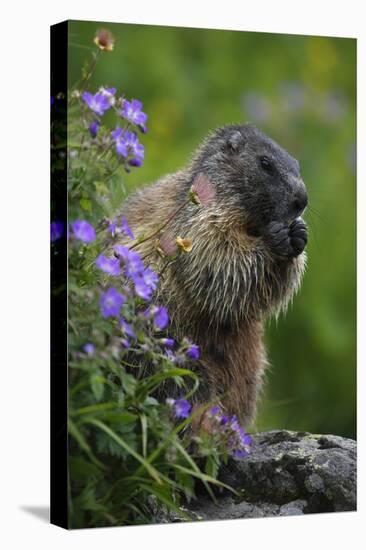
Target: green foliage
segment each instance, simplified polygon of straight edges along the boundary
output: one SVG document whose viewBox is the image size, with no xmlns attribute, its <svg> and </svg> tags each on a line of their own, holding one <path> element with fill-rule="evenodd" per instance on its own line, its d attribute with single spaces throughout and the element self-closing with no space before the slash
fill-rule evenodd
<svg viewBox="0 0 366 550">
<path fill-rule="evenodd" d="M 200 479 L 211 493 L 207 482 L 215 483 L 216 471 L 209 476 L 201 471 L 196 461 L 199 456 L 204 460 L 202 452 L 192 456 L 192 440 L 189 432 L 183 432 L 192 418 L 186 419 L 177 426 L 167 405 L 156 400 L 152 393 L 168 378 L 179 381 L 184 391 L 184 378 L 197 378 L 190 370 L 176 367 L 164 354 L 158 344 L 154 344 L 154 333 L 150 332 L 146 320 L 137 317 L 141 301 L 133 295 L 123 313 L 129 316 L 139 340 L 132 345 L 137 349 L 141 343 L 149 347 L 148 356 L 155 364 L 155 372 L 149 376 L 134 375 L 126 370 L 128 349 L 123 349 L 121 328 L 117 318 L 102 318 L 98 302 L 101 287 L 108 283 L 98 273 L 93 263 L 100 239 L 93 245 L 70 243 L 69 256 L 69 425 L 70 528 L 94 526 L 136 524 L 152 522 L 161 508 L 173 511 L 183 520 L 189 518 L 180 505 L 183 495 L 188 499 L 194 497 L 195 479 Z M 96 348 L 90 353 L 84 351 L 84 345 L 91 341 Z M 83 207 L 73 205 L 74 216 L 82 214 Z M 92 190 L 90 204 L 95 205 Z M 215 456 L 217 452 L 211 445 L 211 451 Z M 99 213 L 99 203 L 94 210 Z M 71 188 L 70 197 L 75 196 Z M 138 366 L 130 367 L 141 371 Z"/>
<path fill-rule="evenodd" d="M 228 441 L 220 435 L 218 418 L 216 433 L 211 434 L 191 430 L 191 419 L 207 413 L 208 403 L 189 412 L 190 406 L 187 400 L 197 389 L 199 381 L 193 371 L 184 366 L 191 342 L 174 343 L 174 354 L 167 353 L 166 342 L 161 338 L 162 321 L 158 322 L 155 316 L 160 308 L 149 307 L 149 299 L 141 297 L 126 276 L 107 276 L 96 264 L 97 256 L 116 241 L 107 229 L 113 210 L 113 201 L 124 198 L 125 160 L 119 157 L 111 146 L 110 132 L 104 125 L 99 128 L 98 139 L 91 138 L 89 124 L 95 117 L 86 108 L 78 94 L 69 93 L 67 160 L 61 152 L 65 134 L 58 128 L 53 129 L 52 168 L 55 182 L 63 179 L 57 175 L 67 167 L 69 225 L 68 230 L 68 340 L 69 362 L 68 382 L 69 486 L 69 528 L 153 523 L 161 511 L 174 513 L 183 520 L 191 519 L 182 506 L 183 501 L 195 498 L 196 484 L 200 483 L 214 499 L 211 485 L 225 487 L 216 479 L 221 459 L 226 461 L 229 453 Z M 158 401 L 156 391 L 169 380 L 179 386 L 186 410 L 180 412 L 170 403 Z M 103 309 L 101 299 L 110 288 L 124 297 L 117 312 L 111 313 Z M 73 224 L 77 220 L 88 220 L 88 235 L 80 235 Z M 66 234 L 56 236 L 52 246 L 52 253 L 57 254 Z M 148 362 L 154 366 L 152 374 L 146 374 L 142 366 Z M 121 315 L 132 331 L 132 337 L 121 324 Z M 93 226 L 98 227 L 96 238 Z"/>
</svg>

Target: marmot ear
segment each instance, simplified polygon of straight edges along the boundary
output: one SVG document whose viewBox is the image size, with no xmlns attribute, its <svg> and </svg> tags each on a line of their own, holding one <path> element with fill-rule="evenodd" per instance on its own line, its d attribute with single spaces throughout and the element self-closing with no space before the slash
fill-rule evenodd
<svg viewBox="0 0 366 550">
<path fill-rule="evenodd" d="M 240 131 L 236 130 L 229 137 L 227 143 L 229 150 L 233 153 L 237 153 L 242 147 L 243 149 L 244 142 L 244 138 Z"/>
<path fill-rule="evenodd" d="M 215 199 L 216 193 L 215 189 L 208 177 L 203 173 L 199 173 L 195 178 L 193 182 L 190 190 L 192 203 L 193 202 L 197 204 L 209 205 Z"/>
</svg>

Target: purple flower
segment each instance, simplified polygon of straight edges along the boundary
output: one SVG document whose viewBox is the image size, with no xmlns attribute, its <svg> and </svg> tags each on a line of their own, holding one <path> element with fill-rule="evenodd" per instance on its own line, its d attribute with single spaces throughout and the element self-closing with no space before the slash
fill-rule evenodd
<svg viewBox="0 0 366 550">
<path fill-rule="evenodd" d="M 94 120 L 89 126 L 89 131 L 93 139 L 94 138 L 98 135 L 97 134 L 99 129 L 100 124 L 98 121 Z"/>
<path fill-rule="evenodd" d="M 245 449 L 236 449 L 232 454 L 233 457 L 236 458 L 241 459 L 239 458 L 244 458 L 249 455 L 249 451 Z"/>
<path fill-rule="evenodd" d="M 133 339 L 136 339 L 136 335 L 133 329 L 130 324 L 126 322 L 122 317 L 120 320 L 120 323 L 122 330 L 125 334 Z"/>
<path fill-rule="evenodd" d="M 118 316 L 120 311 L 121 307 L 125 301 L 125 297 L 121 294 L 114 288 L 111 288 L 101 295 L 100 300 L 100 304 L 101 310 L 103 317 Z"/>
<path fill-rule="evenodd" d="M 128 160 L 128 163 L 130 166 L 139 167 L 142 165 L 142 161 L 141 158 L 135 157 Z M 143 160 L 143 157 L 142 158 Z"/>
<path fill-rule="evenodd" d="M 113 132 L 112 130 L 111 135 L 114 140 L 115 140 L 117 153 L 126 157 L 128 156 L 127 146 L 125 145 L 124 136 L 126 132 L 119 127 L 117 127 Z"/>
<path fill-rule="evenodd" d="M 231 428 L 236 434 L 238 438 L 239 442 L 240 445 L 245 447 L 249 446 L 252 442 L 252 439 L 250 435 L 246 433 L 244 429 L 240 425 L 237 420 L 235 416 L 235 421 L 231 423 Z"/>
<path fill-rule="evenodd" d="M 111 221 L 112 222 L 109 222 L 108 230 L 111 234 L 113 238 L 114 237 L 116 233 L 117 227 L 116 221 Z"/>
<path fill-rule="evenodd" d="M 96 266 L 103 271 L 111 275 L 115 276 L 119 275 L 121 271 L 120 268 L 119 260 L 117 259 L 112 259 L 108 258 L 103 255 L 99 255 L 95 262 Z"/>
<path fill-rule="evenodd" d="M 145 319 L 151 319 L 152 317 L 152 310 L 151 308 L 147 308 L 145 311 L 141 312 L 142 317 Z"/>
<path fill-rule="evenodd" d="M 123 340 L 122 338 L 122 346 L 126 348 L 129 348 L 130 347 L 130 343 L 129 343 L 128 339 L 124 338 Z"/>
<path fill-rule="evenodd" d="M 101 87 L 98 92 L 99 93 L 105 96 L 108 100 L 111 106 L 115 104 L 115 98 L 114 96 L 116 92 L 116 88 L 113 87 L 109 88 L 105 88 Z"/>
<path fill-rule="evenodd" d="M 126 247 L 119 245 L 115 245 L 114 248 L 118 255 L 123 261 L 125 265 L 125 272 L 128 277 L 132 278 L 136 275 L 140 275 L 144 270 L 144 265 L 139 254 L 137 252 L 131 251 Z"/>
<path fill-rule="evenodd" d="M 130 255 L 130 251 L 128 247 L 126 246 L 118 245 L 116 245 L 113 247 L 118 257 L 120 257 L 124 262 L 128 261 L 129 255 Z"/>
<path fill-rule="evenodd" d="M 249 448 L 252 442 L 252 438 L 245 431 L 240 425 L 235 415 L 225 424 L 225 431 L 229 433 L 230 437 L 228 444 L 229 452 L 236 458 L 242 458 L 246 457 L 249 453 Z"/>
<path fill-rule="evenodd" d="M 82 97 L 83 101 L 87 104 L 90 109 L 98 115 L 101 116 L 111 107 L 110 97 L 103 92 L 99 92 L 93 95 L 88 92 L 83 92 Z"/>
<path fill-rule="evenodd" d="M 170 338 L 163 338 L 160 340 L 161 344 L 162 344 L 168 347 L 173 347 L 175 343 L 174 339 Z"/>
<path fill-rule="evenodd" d="M 78 239 L 86 243 L 89 243 L 95 240 L 96 236 L 95 230 L 91 224 L 84 220 L 77 220 L 72 223 L 72 228 L 74 236 Z"/>
<path fill-rule="evenodd" d="M 135 239 L 134 235 L 132 231 L 127 222 L 126 218 L 122 217 L 121 224 L 121 226 L 125 234 L 132 239 Z"/>
<path fill-rule="evenodd" d="M 216 415 L 220 412 L 220 408 L 217 406 L 215 406 L 210 409 L 210 413 L 215 416 Z"/>
<path fill-rule="evenodd" d="M 178 399 L 176 400 L 169 398 L 166 401 L 169 405 L 173 407 L 174 411 L 174 415 L 178 418 L 188 418 L 190 411 L 191 407 L 188 401 L 184 399 Z"/>
<path fill-rule="evenodd" d="M 144 281 L 147 286 L 153 290 L 155 290 L 157 286 L 158 280 L 158 276 L 155 272 L 148 268 L 146 268 L 143 272 L 142 274 Z"/>
<path fill-rule="evenodd" d="M 136 294 L 145 300 L 150 301 L 152 296 L 152 292 L 156 289 L 158 278 L 157 274 L 148 268 L 142 271 L 135 273 L 137 274 L 132 273 L 131 276 L 134 282 L 135 290 Z M 127 274 L 127 268 L 126 271 Z"/>
<path fill-rule="evenodd" d="M 129 161 L 130 164 L 134 166 L 141 166 L 142 162 L 144 158 L 144 149 L 143 145 L 139 143 L 137 136 L 134 132 L 124 131 L 120 128 L 116 128 L 111 134 L 116 144 L 116 150 L 118 154 L 126 158 L 126 160 L 129 156 L 133 156 Z"/>
<path fill-rule="evenodd" d="M 126 218 L 122 217 L 121 220 L 121 226 L 119 227 L 116 220 L 113 220 L 109 222 L 108 230 L 111 234 L 113 238 L 117 233 L 121 233 L 122 230 L 129 238 L 134 239 L 135 239 L 134 235 L 131 229 L 128 224 Z"/>
<path fill-rule="evenodd" d="M 120 110 L 120 115 L 130 122 L 138 126 L 143 133 L 147 132 L 146 126 L 147 116 L 142 110 L 143 104 L 138 100 L 134 99 L 130 102 L 126 100 L 123 100 L 122 107 L 121 112 Z"/>
<path fill-rule="evenodd" d="M 59 239 L 63 236 L 64 230 L 64 223 L 59 221 L 54 221 L 56 222 L 52 222 L 50 227 L 51 231 L 51 242 L 53 242 Z"/>
<path fill-rule="evenodd" d="M 225 426 L 229 421 L 229 420 L 228 416 L 224 415 L 222 417 L 221 415 L 220 422 L 222 426 Z"/>
<path fill-rule="evenodd" d="M 252 437 L 248 434 L 244 434 L 246 435 L 242 438 L 242 442 L 246 445 L 251 445 L 252 443 Z"/>
<path fill-rule="evenodd" d="M 94 95 L 88 92 L 83 92 L 82 97 L 83 101 L 87 104 L 90 109 L 98 115 L 101 116 L 110 108 L 112 104 L 111 95 L 104 90 L 100 90 Z"/>
<path fill-rule="evenodd" d="M 236 415 L 233 415 L 230 420 L 230 427 L 235 431 L 237 431 L 240 427 L 240 426 L 237 419 Z"/>
<path fill-rule="evenodd" d="M 158 282 L 158 275 L 149 268 L 144 269 L 144 265 L 140 256 L 137 252 L 131 251 L 126 247 L 119 245 L 115 245 L 114 250 L 123 261 L 125 266 L 125 274 L 133 281 L 136 294 L 142 298 L 149 301 L 152 296 L 152 291 L 155 290 Z"/>
<path fill-rule="evenodd" d="M 86 343 L 83 347 L 84 352 L 88 355 L 93 355 L 95 350 L 95 347 L 93 343 Z"/>
<path fill-rule="evenodd" d="M 145 300 L 150 301 L 152 297 L 152 288 L 147 285 L 146 284 L 142 275 L 138 274 L 133 276 L 134 285 L 135 291 L 137 295 Z"/>
<path fill-rule="evenodd" d="M 187 418 L 189 415 L 191 406 L 190 405 L 188 401 L 184 399 L 177 399 L 174 404 L 175 412 L 175 416 L 179 418 Z"/>
<path fill-rule="evenodd" d="M 169 319 L 168 313 L 166 308 L 164 307 L 157 307 L 154 312 L 154 322 L 155 326 L 161 330 L 162 330 L 168 325 Z"/>
<path fill-rule="evenodd" d="M 134 252 L 130 252 L 125 264 L 126 275 L 132 278 L 136 275 L 140 275 L 143 273 L 144 269 L 143 263 L 139 254 Z"/>
<path fill-rule="evenodd" d="M 188 348 L 186 352 L 187 357 L 194 360 L 198 360 L 200 356 L 199 348 L 197 345 L 193 344 L 191 344 Z"/>
<path fill-rule="evenodd" d="M 175 355 L 172 351 L 173 350 L 167 349 L 165 352 L 166 357 L 173 363 L 175 363 L 177 359 Z"/>
</svg>

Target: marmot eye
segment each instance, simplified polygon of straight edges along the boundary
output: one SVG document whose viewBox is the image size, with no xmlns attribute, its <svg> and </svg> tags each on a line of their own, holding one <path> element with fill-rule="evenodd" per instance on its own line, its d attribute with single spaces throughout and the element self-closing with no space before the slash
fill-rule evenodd
<svg viewBox="0 0 366 550">
<path fill-rule="evenodd" d="M 271 162 L 266 156 L 263 156 L 259 158 L 261 166 L 265 171 L 269 172 L 272 172 L 273 170 L 273 166 Z"/>
</svg>

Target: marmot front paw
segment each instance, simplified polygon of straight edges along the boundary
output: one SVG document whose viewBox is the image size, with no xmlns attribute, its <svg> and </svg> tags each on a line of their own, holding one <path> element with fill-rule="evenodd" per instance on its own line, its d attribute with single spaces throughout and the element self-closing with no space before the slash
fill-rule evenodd
<svg viewBox="0 0 366 550">
<path fill-rule="evenodd" d="M 264 238 L 272 254 L 281 259 L 287 259 L 296 257 L 302 253 L 307 243 L 307 228 L 305 223 L 301 218 L 297 218 L 289 226 L 280 222 L 271 222 L 265 235 Z"/>
</svg>

